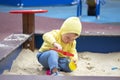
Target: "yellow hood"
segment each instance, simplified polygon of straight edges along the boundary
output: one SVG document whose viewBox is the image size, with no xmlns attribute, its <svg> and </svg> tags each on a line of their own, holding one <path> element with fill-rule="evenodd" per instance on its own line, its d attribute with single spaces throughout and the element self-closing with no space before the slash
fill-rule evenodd
<svg viewBox="0 0 120 80">
<path fill-rule="evenodd" d="M 82 27 L 81 23 L 78 17 L 71 17 L 66 20 L 64 22 L 60 29 L 61 34 L 71 33 L 75 33 L 79 35 L 80 35 Z"/>
</svg>

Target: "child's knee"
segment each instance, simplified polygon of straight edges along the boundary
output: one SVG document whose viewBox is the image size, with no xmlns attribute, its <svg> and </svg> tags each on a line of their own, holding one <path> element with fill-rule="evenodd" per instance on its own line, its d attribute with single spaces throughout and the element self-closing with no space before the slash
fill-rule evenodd
<svg viewBox="0 0 120 80">
<path fill-rule="evenodd" d="M 50 52 L 50 55 L 54 56 L 58 56 L 58 52 L 54 51 L 55 50 L 50 50 L 49 54 Z"/>
</svg>

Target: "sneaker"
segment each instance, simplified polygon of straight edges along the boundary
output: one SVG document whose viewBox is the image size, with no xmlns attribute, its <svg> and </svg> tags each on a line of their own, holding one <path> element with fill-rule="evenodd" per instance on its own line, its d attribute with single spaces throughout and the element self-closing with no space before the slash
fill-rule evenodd
<svg viewBox="0 0 120 80">
<path fill-rule="evenodd" d="M 51 75 L 51 74 L 50 70 L 47 70 L 46 73 L 46 75 Z"/>
<path fill-rule="evenodd" d="M 52 76 L 63 76 L 65 75 L 58 73 L 60 72 L 55 72 L 50 75 Z"/>
</svg>

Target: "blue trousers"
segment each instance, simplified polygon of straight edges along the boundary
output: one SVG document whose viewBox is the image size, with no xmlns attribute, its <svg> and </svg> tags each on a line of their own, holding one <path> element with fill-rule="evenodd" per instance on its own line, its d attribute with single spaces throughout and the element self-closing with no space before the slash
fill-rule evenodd
<svg viewBox="0 0 120 80">
<path fill-rule="evenodd" d="M 50 69 L 50 71 L 54 68 L 58 68 L 59 70 L 67 72 L 71 72 L 71 69 L 70 71 L 68 64 L 69 66 L 69 59 L 68 59 L 64 57 L 60 58 L 57 52 L 53 50 L 48 50 L 50 51 L 41 52 L 43 53 L 39 52 L 37 54 L 37 58 L 40 64 L 42 64 L 43 67 L 47 69 Z"/>
</svg>

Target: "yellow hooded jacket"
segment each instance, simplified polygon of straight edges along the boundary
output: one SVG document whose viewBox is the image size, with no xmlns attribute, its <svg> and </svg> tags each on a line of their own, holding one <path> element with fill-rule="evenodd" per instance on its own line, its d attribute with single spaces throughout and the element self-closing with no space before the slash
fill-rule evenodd
<svg viewBox="0 0 120 80">
<path fill-rule="evenodd" d="M 67 44 L 63 42 L 61 38 L 62 34 L 71 33 L 75 33 L 79 35 L 80 35 L 81 31 L 82 28 L 81 23 L 79 19 L 80 18 L 75 17 L 71 17 L 69 18 L 66 20 L 65 20 L 60 29 L 61 30 L 53 30 L 44 34 L 43 37 L 44 42 L 43 43 L 40 49 L 39 50 L 40 52 L 44 52 L 45 51 L 50 50 L 50 48 L 54 48 L 53 43 L 55 42 L 59 43 L 62 47 L 63 51 L 66 51 L 71 53 L 75 55 L 74 56 L 73 58 L 76 58 L 78 60 L 76 48 L 76 40 L 75 40 L 71 43 L 67 43 Z M 59 53 L 59 57 L 67 57 L 63 55 L 64 54 Z"/>
</svg>

